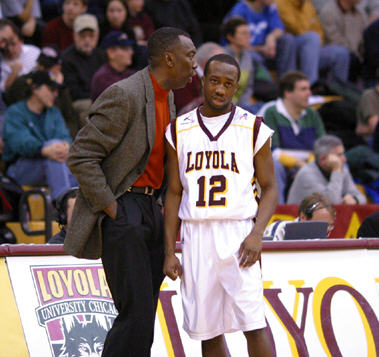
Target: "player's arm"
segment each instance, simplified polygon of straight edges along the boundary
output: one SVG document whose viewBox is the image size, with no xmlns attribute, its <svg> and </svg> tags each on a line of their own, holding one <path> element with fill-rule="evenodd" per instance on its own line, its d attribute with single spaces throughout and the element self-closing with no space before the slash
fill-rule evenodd
<svg viewBox="0 0 379 357">
<path fill-rule="evenodd" d="M 270 138 L 266 142 L 254 157 L 254 164 L 257 180 L 261 188 L 261 194 L 259 206 L 254 227 L 251 233 L 246 238 L 241 245 L 239 252 L 240 266 L 245 268 L 253 265 L 258 260 L 259 260 L 262 248 L 262 239 L 263 233 L 275 209 L 278 197 L 277 185 L 274 172 L 273 162 L 270 145 Z"/>
<path fill-rule="evenodd" d="M 182 186 L 180 181 L 178 160 L 176 152 L 166 140 L 165 142 L 167 157 L 167 171 L 168 187 L 166 192 L 164 210 L 164 230 L 165 252 L 165 259 L 163 271 L 165 275 L 169 276 L 171 279 L 175 280 L 178 276 L 181 277 L 182 273 L 181 265 L 179 260 L 175 254 L 176 239 L 180 225 L 180 220 L 178 216 L 179 207 L 182 195 Z"/>
</svg>

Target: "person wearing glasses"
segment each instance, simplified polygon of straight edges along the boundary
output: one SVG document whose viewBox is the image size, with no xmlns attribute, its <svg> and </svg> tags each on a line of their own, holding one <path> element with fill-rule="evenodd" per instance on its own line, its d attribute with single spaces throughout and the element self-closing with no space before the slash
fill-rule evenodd
<svg viewBox="0 0 379 357">
<path fill-rule="evenodd" d="M 319 193 L 313 193 L 302 200 L 299 206 L 298 212 L 298 216 L 294 221 L 324 221 L 328 222 L 327 235 L 329 236 L 331 232 L 334 228 L 336 217 L 336 213 L 334 208 L 332 204 L 327 197 Z M 272 223 L 265 229 L 264 234 L 265 237 L 272 237 L 273 240 L 283 240 L 285 233 L 285 227 L 287 223 L 294 222 L 287 220 L 280 220 Z"/>
</svg>

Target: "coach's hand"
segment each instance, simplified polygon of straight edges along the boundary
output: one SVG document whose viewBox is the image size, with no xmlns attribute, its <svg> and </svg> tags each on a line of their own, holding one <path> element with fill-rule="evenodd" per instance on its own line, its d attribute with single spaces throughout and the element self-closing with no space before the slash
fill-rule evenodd
<svg viewBox="0 0 379 357">
<path fill-rule="evenodd" d="M 177 277 L 182 277 L 182 268 L 179 260 L 176 256 L 175 254 L 170 254 L 165 256 L 165 258 L 163 270 L 164 274 L 166 275 L 173 280 L 176 280 Z"/>
<path fill-rule="evenodd" d="M 104 212 L 112 219 L 115 220 L 117 215 L 117 210 L 118 204 L 116 200 L 113 202 L 108 206 L 104 208 Z"/>
<path fill-rule="evenodd" d="M 258 234 L 251 232 L 245 239 L 242 243 L 239 250 L 238 255 L 239 260 L 240 258 L 240 267 L 247 268 L 253 265 L 260 258 L 262 247 L 262 236 Z"/>
</svg>

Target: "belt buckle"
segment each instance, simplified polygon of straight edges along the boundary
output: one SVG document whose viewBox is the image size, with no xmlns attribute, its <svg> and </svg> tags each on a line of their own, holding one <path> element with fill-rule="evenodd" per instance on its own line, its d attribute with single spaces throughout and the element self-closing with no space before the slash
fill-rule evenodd
<svg viewBox="0 0 379 357">
<path fill-rule="evenodd" d="M 153 194 L 152 189 L 151 187 L 147 186 L 146 185 L 144 194 L 148 195 L 152 195 Z"/>
</svg>

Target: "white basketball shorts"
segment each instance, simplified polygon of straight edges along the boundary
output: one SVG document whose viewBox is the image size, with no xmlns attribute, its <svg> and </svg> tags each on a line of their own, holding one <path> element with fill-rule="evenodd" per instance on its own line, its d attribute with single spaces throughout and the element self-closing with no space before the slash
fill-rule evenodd
<svg viewBox="0 0 379 357">
<path fill-rule="evenodd" d="M 184 314 L 183 328 L 191 338 L 199 340 L 208 340 L 221 334 L 240 330 L 247 331 L 264 328 L 266 325 L 264 313 L 263 288 L 261 272 L 259 262 L 257 262 L 251 267 L 243 269 L 239 267 L 238 252 L 241 243 L 251 231 L 253 224 L 252 220 L 234 221 L 223 221 L 182 221 L 181 230 L 183 276 L 181 284 L 181 290 Z"/>
</svg>

